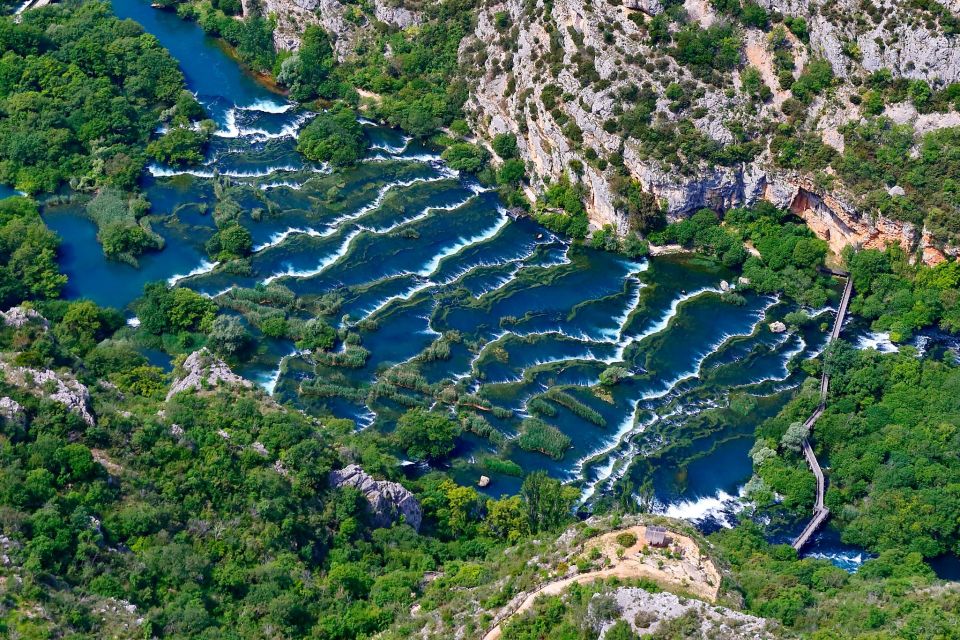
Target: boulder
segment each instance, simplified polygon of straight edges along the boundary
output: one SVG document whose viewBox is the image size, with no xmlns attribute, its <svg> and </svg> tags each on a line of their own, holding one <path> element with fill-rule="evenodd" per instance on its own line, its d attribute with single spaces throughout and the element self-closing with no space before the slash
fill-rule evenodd
<svg viewBox="0 0 960 640">
<path fill-rule="evenodd" d="M 369 502 L 372 518 L 372 522 L 375 527 L 387 527 L 399 521 L 402 516 L 407 525 L 418 531 L 422 520 L 422 509 L 416 497 L 408 490 L 398 483 L 374 479 L 359 466 L 352 464 L 340 470 L 332 471 L 329 477 L 330 485 L 335 488 L 353 487 L 359 490 Z"/>
<path fill-rule="evenodd" d="M 491 483 L 491 479 L 485 475 L 481 475 L 478 481 L 477 485 L 482 488 L 488 487 Z"/>
<path fill-rule="evenodd" d="M 787 329 L 786 325 L 780 321 L 775 321 L 768 325 L 770 331 L 774 333 L 784 333 Z"/>
</svg>

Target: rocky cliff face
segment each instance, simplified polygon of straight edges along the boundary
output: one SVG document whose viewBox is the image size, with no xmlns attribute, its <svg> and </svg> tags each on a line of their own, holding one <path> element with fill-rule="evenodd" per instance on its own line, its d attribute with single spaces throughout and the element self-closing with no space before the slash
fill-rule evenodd
<svg viewBox="0 0 960 640">
<path fill-rule="evenodd" d="M 368 21 L 355 5 L 329 0 L 243 0 L 244 16 L 249 15 L 253 12 L 275 16 L 277 22 L 274 34 L 274 42 L 277 50 L 294 51 L 300 46 L 300 35 L 307 26 L 320 25 L 335 38 L 335 50 L 340 60 L 348 56 L 366 27 L 370 26 Z M 383 0 L 375 0 L 372 4 L 375 19 L 389 26 L 404 28 L 417 24 L 420 20 L 417 13 L 405 7 L 402 1 L 389 3 Z"/>
<path fill-rule="evenodd" d="M 785 71 L 768 33 L 752 27 L 742 27 L 741 65 L 731 71 L 699 73 L 674 58 L 670 45 L 650 43 L 651 20 L 664 11 L 662 0 L 625 0 L 618 2 L 555 0 L 547 8 L 543 0 L 482 0 L 474 32 L 461 42 L 460 59 L 473 84 L 466 110 L 481 138 L 491 139 L 498 133 L 514 133 L 532 181 L 527 193 L 536 199 L 550 183 L 565 175 L 585 185 L 588 214 L 594 227 L 610 224 L 623 233 L 631 226 L 615 189 L 611 162 L 620 160 L 631 177 L 660 201 L 671 220 L 705 207 L 724 209 L 766 198 L 797 211 L 836 251 L 846 244 L 882 246 L 893 241 L 933 262 L 954 250 L 934 244 L 929 232 L 867 212 L 841 185 L 828 192 L 814 186 L 813 176 L 788 174 L 773 165 L 769 143 L 771 134 L 787 117 L 791 93 L 781 87 L 777 75 Z M 797 125 L 842 153 L 845 143 L 841 126 L 864 117 L 852 91 L 872 71 L 888 69 L 897 77 L 928 80 L 935 88 L 960 79 L 960 38 L 948 34 L 947 19 L 905 0 L 760 0 L 768 11 L 807 20 L 807 41 L 784 32 L 793 62 L 792 75 L 797 78 L 812 58 L 825 58 L 841 80 L 837 88 L 814 100 Z M 401 0 L 375 0 L 367 15 L 357 14 L 355 6 L 331 0 L 260 0 L 262 10 L 277 17 L 276 46 L 295 50 L 305 24 L 320 24 L 335 38 L 337 55 L 344 60 L 377 20 L 397 29 L 420 23 L 417 5 Z M 692 126 L 700 137 L 694 146 L 755 141 L 760 149 L 749 163 L 699 161 L 691 145 L 664 153 L 608 125 L 635 105 L 637 87 L 658 97 L 650 121 L 655 125 Z M 960 124 L 958 114 L 919 114 L 908 104 L 889 106 L 885 114 L 897 123 L 909 122 L 918 133 Z M 688 20 L 706 28 L 730 19 L 716 13 L 707 0 L 687 0 L 682 4 Z M 744 89 L 744 72 L 756 68 L 770 97 L 753 101 Z M 960 10 L 960 0 L 945 0 L 948 9 Z"/>
<path fill-rule="evenodd" d="M 481 63 L 469 104 L 477 128 L 487 138 L 506 131 L 517 135 L 522 156 L 534 174 L 534 191 L 583 165 L 582 181 L 588 188 L 588 212 L 595 227 L 610 223 L 622 232 L 629 226 L 611 184 L 610 170 L 600 170 L 590 157 L 608 158 L 619 152 L 630 175 L 660 200 L 671 220 L 705 206 L 723 209 L 767 198 L 798 213 L 837 251 L 847 244 L 875 247 L 894 242 L 910 250 L 921 249 L 924 260 L 942 259 L 944 248 L 931 246 L 929 232 L 864 211 L 840 184 L 836 194 L 815 188 L 810 176 L 788 175 L 774 167 L 763 135 L 756 136 L 765 147 L 753 161 L 729 166 L 685 163 L 682 173 L 636 141 L 603 130 L 606 121 L 632 106 L 617 95 L 630 84 L 652 87 L 659 96 L 653 122 L 691 120 L 699 132 L 724 146 L 755 123 L 783 121 L 780 108 L 790 96 L 777 83 L 768 35 L 757 29 L 744 28 L 743 68 L 757 68 L 772 97 L 753 111 L 742 91 L 742 69 L 720 83 L 704 82 L 648 41 L 649 18 L 663 11 L 658 0 L 629 0 L 621 5 L 580 0 L 556 0 L 549 15 L 534 11 L 523 0 L 508 0 L 483 6 L 472 38 L 464 43 L 461 53 L 468 63 Z M 797 77 L 810 57 L 824 57 L 844 83 L 883 67 L 902 77 L 926 79 L 937 87 L 960 78 L 960 44 L 906 3 L 886 1 L 869 15 L 854 0 L 765 0 L 766 9 L 807 19 L 810 33 L 808 45 L 788 33 Z M 841 125 L 861 117 L 860 109 L 849 102 L 849 86 L 841 86 L 830 96 L 813 102 L 804 126 L 818 133 L 825 143 L 843 151 Z M 901 105 L 891 116 L 897 122 L 911 121 L 919 132 L 957 124 L 956 114 L 918 114 L 908 105 Z M 705 27 L 723 20 L 702 0 L 687 0 L 684 6 L 690 19 Z M 666 96 L 669 83 L 681 84 L 691 104 L 679 114 Z M 560 110 L 545 108 L 540 96 L 552 84 L 564 95 Z M 582 142 L 573 142 L 564 126 L 569 119 L 582 131 Z"/>
<path fill-rule="evenodd" d="M 943 26 L 932 12 L 919 10 L 917 5 L 899 0 L 862 1 L 858 0 L 759 0 L 760 5 L 788 16 L 804 17 L 809 24 L 811 50 L 828 60 L 840 77 L 849 78 L 865 70 L 870 72 L 885 68 L 907 78 L 949 83 L 960 80 L 960 51 L 956 39 L 945 34 Z M 960 2 L 949 0 L 939 4 L 955 13 L 960 12 Z"/>
</svg>

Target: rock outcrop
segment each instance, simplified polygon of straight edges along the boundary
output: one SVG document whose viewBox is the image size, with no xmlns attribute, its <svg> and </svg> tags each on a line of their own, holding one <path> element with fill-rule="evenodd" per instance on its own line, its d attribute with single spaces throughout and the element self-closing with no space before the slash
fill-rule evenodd
<svg viewBox="0 0 960 640">
<path fill-rule="evenodd" d="M 617 619 L 626 621 L 637 634 L 654 634 L 673 620 L 682 616 L 696 617 L 699 632 L 695 637 L 707 638 L 720 637 L 732 640 L 751 640 L 772 639 L 780 637 L 778 624 L 727 608 L 714 606 L 692 598 L 681 598 L 669 592 L 653 593 L 636 587 L 622 587 L 611 593 L 620 611 Z M 607 631 L 615 624 L 614 620 L 603 623 L 600 639 L 605 638 Z"/>
<path fill-rule="evenodd" d="M 29 324 L 36 324 L 45 329 L 49 327 L 48 321 L 37 311 L 25 307 L 15 306 L 4 312 L 0 310 L 0 317 L 5 325 L 17 328 L 21 328 Z"/>
<path fill-rule="evenodd" d="M 222 385 L 236 385 L 248 388 L 253 387 L 251 382 L 234 373 L 224 361 L 214 355 L 205 347 L 189 355 L 180 367 L 182 371 L 174 381 L 166 397 L 167 401 L 178 393 L 190 390 L 199 390 L 216 387 Z"/>
<path fill-rule="evenodd" d="M 387 527 L 400 521 L 400 518 L 414 529 L 418 531 L 422 520 L 422 512 L 420 504 L 414 495 L 399 483 L 375 480 L 356 464 L 331 472 L 329 479 L 330 485 L 335 488 L 350 487 L 358 489 L 369 502 L 372 522 L 375 527 Z"/>
<path fill-rule="evenodd" d="M 56 372 L 52 370 L 16 366 L 6 362 L 0 362 L 0 370 L 5 376 L 6 382 L 21 388 L 34 395 L 45 398 L 64 405 L 69 410 L 77 414 L 89 425 L 95 425 L 95 420 L 90 407 L 90 395 L 87 387 L 75 379 L 72 374 Z"/>
<path fill-rule="evenodd" d="M 8 424 L 20 426 L 24 425 L 26 421 L 26 415 L 22 406 L 12 398 L 4 396 L 0 400 L 0 420 Z"/>
<path fill-rule="evenodd" d="M 276 19 L 276 26 L 273 34 L 275 47 L 280 51 L 295 51 L 299 48 L 302 31 L 309 25 L 321 25 L 334 39 L 334 50 L 341 61 L 354 50 L 358 38 L 364 34 L 367 20 L 356 5 L 334 0 L 263 0 L 257 7 L 252 0 L 243 0 L 243 8 L 245 16 L 257 11 L 264 15 L 273 15 Z M 372 7 L 375 19 L 390 26 L 403 29 L 420 23 L 421 19 L 418 13 L 400 3 L 390 3 L 384 0 L 373 0 Z"/>
<path fill-rule="evenodd" d="M 838 76 L 847 78 L 861 70 L 871 72 L 880 69 L 889 69 L 906 78 L 927 80 L 938 84 L 960 81 L 960 47 L 955 38 L 946 34 L 932 14 L 919 8 L 919 4 L 895 0 L 864 1 L 856 0 L 759 0 L 759 5 L 787 16 L 803 17 L 807 20 L 811 49 L 830 62 Z M 960 10 L 954 1 L 953 12 Z"/>
</svg>

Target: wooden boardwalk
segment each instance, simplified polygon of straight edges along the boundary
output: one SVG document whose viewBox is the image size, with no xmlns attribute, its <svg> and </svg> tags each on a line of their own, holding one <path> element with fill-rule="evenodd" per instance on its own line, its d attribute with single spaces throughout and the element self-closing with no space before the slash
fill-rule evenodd
<svg viewBox="0 0 960 640">
<path fill-rule="evenodd" d="M 799 536 L 793 541 L 792 546 L 798 551 L 809 541 L 812 536 L 829 516 L 829 510 L 824 503 L 826 484 L 825 478 L 821 467 L 810 444 L 809 439 L 804 439 L 802 446 L 803 452 L 809 466 L 816 479 L 816 496 L 813 512 L 813 516 Z M 840 272 L 831 272 L 837 275 L 846 275 L 847 281 L 837 312 L 834 325 L 829 338 L 828 343 L 838 339 L 845 319 L 853 289 L 853 281 L 849 274 L 844 274 Z M 817 408 L 804 424 L 809 434 L 813 434 L 813 427 L 826 408 L 826 404 L 829 388 L 829 376 L 825 369 L 821 378 L 819 403 Z"/>
</svg>

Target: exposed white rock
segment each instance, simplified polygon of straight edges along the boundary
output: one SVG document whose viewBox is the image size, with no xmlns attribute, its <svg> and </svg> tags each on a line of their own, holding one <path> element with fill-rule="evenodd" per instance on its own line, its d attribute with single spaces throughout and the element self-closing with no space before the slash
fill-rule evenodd
<svg viewBox="0 0 960 640">
<path fill-rule="evenodd" d="M 75 379 L 71 373 L 60 373 L 47 369 L 36 369 L 12 365 L 6 362 L 0 362 L 0 370 L 5 374 L 7 382 L 23 389 L 37 396 L 46 398 L 64 405 L 71 411 L 78 414 L 85 422 L 91 426 L 96 423 L 90 408 L 90 396 L 87 387 Z"/>
<path fill-rule="evenodd" d="M 332 36 L 335 53 L 342 60 L 353 52 L 359 38 L 363 36 L 365 19 L 358 13 L 359 21 L 347 17 L 359 9 L 356 5 L 335 0 L 262 0 L 260 14 L 275 16 L 277 22 L 273 35 L 276 48 L 282 51 L 296 51 L 300 45 L 301 35 L 308 25 L 320 25 Z M 375 19 L 390 26 L 403 29 L 420 23 L 421 18 L 418 12 L 403 5 L 395 6 L 383 0 L 372 0 Z M 258 10 L 252 0 L 242 0 L 245 17 Z"/>
<path fill-rule="evenodd" d="M 40 313 L 35 310 L 19 306 L 15 306 L 4 312 L 0 311 L 0 315 L 5 325 L 20 328 L 34 322 L 45 329 L 49 327 L 49 323 Z"/>
<path fill-rule="evenodd" d="M 398 521 L 402 515 L 405 522 L 418 531 L 422 520 L 422 512 L 420 504 L 414 495 L 399 483 L 375 480 L 354 463 L 342 469 L 331 472 L 329 480 L 333 488 L 354 487 L 362 493 L 370 504 L 373 524 L 377 527 L 386 527 Z"/>
<path fill-rule="evenodd" d="M 236 385 L 251 388 L 252 383 L 234 373 L 224 361 L 212 354 L 206 347 L 194 352 L 187 357 L 182 366 L 182 374 L 175 379 L 165 399 L 169 400 L 178 393 L 190 390 L 198 390 L 215 387 L 221 385 Z"/>
<path fill-rule="evenodd" d="M 25 424 L 26 416 L 24 409 L 20 404 L 11 398 L 7 396 L 0 398 L 0 419 L 7 423 L 21 426 Z"/>
<path fill-rule="evenodd" d="M 776 633 L 777 625 L 766 620 L 723 607 L 714 606 L 693 598 L 681 598 L 669 592 L 652 593 L 636 587 L 622 587 L 612 594 L 620 610 L 619 619 L 626 621 L 640 637 L 656 633 L 664 624 L 692 611 L 699 621 L 699 632 L 691 638 L 725 638 L 731 640 L 756 640 L 781 637 Z M 601 640 L 605 638 L 608 630 L 614 625 L 615 621 L 605 623 L 600 636 Z"/>
<path fill-rule="evenodd" d="M 769 330 L 773 333 L 784 333 L 787 329 L 785 323 L 778 321 L 774 321 L 768 325 Z"/>
</svg>

